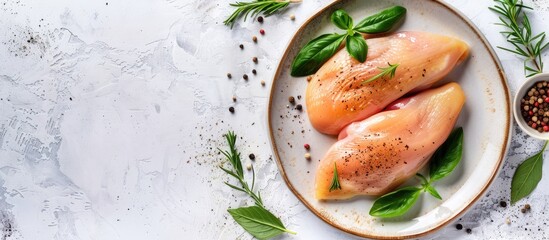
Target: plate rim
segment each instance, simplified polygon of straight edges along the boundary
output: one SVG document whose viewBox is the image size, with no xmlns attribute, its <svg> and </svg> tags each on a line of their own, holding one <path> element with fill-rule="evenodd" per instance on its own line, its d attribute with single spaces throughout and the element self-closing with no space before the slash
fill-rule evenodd
<svg viewBox="0 0 549 240">
<path fill-rule="evenodd" d="M 415 238 L 425 236 L 435 232 L 444 227 L 469 210 L 484 194 L 492 184 L 502 167 L 502 164 L 508 152 L 511 139 L 510 133 L 513 126 L 511 123 L 511 101 L 509 88 L 507 84 L 508 80 L 504 71 L 502 65 L 493 48 L 486 38 L 474 23 L 460 11 L 454 7 L 440 0 L 428 0 L 443 7 L 444 7 L 465 22 L 488 51 L 490 56 L 496 67 L 504 90 L 506 106 L 506 126 L 504 135 L 507 140 L 502 147 L 502 151 L 497 162 L 497 166 L 493 169 L 489 179 L 477 194 L 465 207 L 458 211 L 450 217 L 432 227 L 418 233 L 393 236 L 366 234 L 351 230 L 337 224 L 325 217 L 306 201 L 290 182 L 280 159 L 277 146 L 274 137 L 271 119 L 272 119 L 272 114 L 273 96 L 275 92 L 274 86 L 281 73 L 284 66 L 282 60 L 287 58 L 290 51 L 290 47 L 295 43 L 297 34 L 301 31 L 320 15 L 335 5 L 345 0 L 336 0 L 317 10 L 313 15 L 306 19 L 294 33 L 285 48 L 284 52 L 279 61 L 271 83 L 271 89 L 269 95 L 267 121 L 271 146 L 279 172 L 285 183 L 291 191 L 299 200 L 303 204 L 314 214 L 329 225 L 346 233 L 365 238 L 386 239 L 396 239 Z"/>
</svg>

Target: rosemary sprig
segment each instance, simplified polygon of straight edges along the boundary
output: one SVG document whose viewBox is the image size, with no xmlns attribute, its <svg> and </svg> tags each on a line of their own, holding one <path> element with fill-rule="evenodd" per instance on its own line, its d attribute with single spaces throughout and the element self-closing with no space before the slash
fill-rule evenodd
<svg viewBox="0 0 549 240">
<path fill-rule="evenodd" d="M 506 28 L 502 33 L 506 36 L 507 41 L 513 45 L 514 49 L 498 46 L 498 48 L 518 55 L 524 57 L 524 68 L 525 74 L 529 77 L 542 72 L 543 70 L 543 65 L 541 53 L 547 47 L 549 43 L 545 43 L 545 32 L 536 35 L 532 34 L 532 28 L 528 16 L 524 14 L 523 9 L 532 9 L 531 7 L 524 5 L 522 0 L 494 0 L 498 4 L 488 8 L 499 14 L 500 23 L 495 23 Z"/>
<path fill-rule="evenodd" d="M 262 13 L 267 17 L 286 7 L 291 3 L 298 3 L 302 0 L 257 0 L 249 2 L 236 2 L 229 5 L 237 8 L 223 23 L 228 26 L 232 28 L 237 19 L 241 16 L 243 16 L 245 22 L 249 14 L 252 17 L 256 16 L 260 13 Z"/>
<path fill-rule="evenodd" d="M 240 153 L 236 150 L 236 136 L 233 131 L 229 131 L 225 136 L 226 139 L 229 146 L 229 151 L 225 151 L 218 148 L 219 151 L 228 159 L 232 166 L 233 170 L 229 170 L 221 166 L 220 167 L 224 172 L 237 179 L 241 186 L 241 187 L 236 186 L 227 182 L 225 182 L 226 185 L 234 189 L 245 193 L 249 195 L 254 201 L 257 206 L 264 208 L 260 193 L 259 192 L 255 193 L 253 189 L 254 189 L 255 179 L 255 171 L 252 165 L 252 184 L 250 188 L 244 178 L 244 174 L 242 164 L 240 157 Z"/>
<path fill-rule="evenodd" d="M 332 182 L 329 190 L 330 192 L 336 190 L 341 189 L 341 186 L 340 186 L 338 174 L 337 167 L 336 163 L 334 161 L 334 170 Z"/>
<path fill-rule="evenodd" d="M 383 67 L 378 67 L 378 69 L 382 70 L 381 72 L 374 76 L 369 79 L 363 81 L 361 84 L 365 84 L 373 81 L 386 76 L 389 75 L 391 79 L 392 78 L 395 76 L 396 70 L 399 65 L 400 64 L 393 64 L 387 63 L 388 65 L 388 67 L 382 68 Z"/>
<path fill-rule="evenodd" d="M 227 210 L 236 222 L 245 230 L 257 239 L 269 239 L 284 233 L 296 234 L 297 233 L 287 229 L 279 218 L 274 215 L 263 206 L 263 203 L 259 191 L 257 194 L 253 191 L 255 180 L 255 173 L 252 166 L 252 182 L 251 189 L 244 179 L 244 174 L 240 157 L 240 153 L 236 150 L 236 142 L 237 136 L 230 130 L 224 137 L 225 137 L 229 146 L 229 151 L 224 151 L 218 148 L 218 149 L 229 161 L 233 169 L 231 170 L 221 167 L 222 170 L 239 181 L 241 188 L 225 182 L 226 185 L 234 189 L 248 194 L 255 202 L 256 206 L 242 207 L 229 209 Z"/>
</svg>

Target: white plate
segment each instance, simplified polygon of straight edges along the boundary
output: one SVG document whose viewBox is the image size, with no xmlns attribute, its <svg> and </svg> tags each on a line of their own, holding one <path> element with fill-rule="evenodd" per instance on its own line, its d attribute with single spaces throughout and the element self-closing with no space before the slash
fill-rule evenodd
<svg viewBox="0 0 549 240">
<path fill-rule="evenodd" d="M 494 52 L 483 36 L 466 17 L 444 3 L 432 0 L 415 0 L 399 1 L 395 0 L 363 1 L 357 0 L 333 3 L 322 9 L 308 20 L 294 35 L 281 60 L 274 78 L 269 105 L 269 123 L 272 144 L 280 172 L 290 189 L 314 214 L 333 226 L 343 231 L 360 236 L 374 238 L 405 238 L 422 236 L 436 230 L 449 223 L 461 214 L 483 195 L 498 172 L 509 145 L 511 127 L 510 100 L 505 78 L 500 64 Z M 304 78 L 291 77 L 289 67 L 298 50 L 308 41 L 323 33 L 341 32 L 330 23 L 329 16 L 336 9 L 343 8 L 354 18 L 355 22 L 380 10 L 395 5 L 402 5 L 408 10 L 405 22 L 398 30 L 424 31 L 451 36 L 462 39 L 469 44 L 471 51 L 468 60 L 456 68 L 440 85 L 449 80 L 457 81 L 466 92 L 467 101 L 456 125 L 464 127 L 464 156 L 458 168 L 448 177 L 436 183 L 436 187 L 443 198 L 442 202 L 424 193 L 413 209 L 404 216 L 396 219 L 386 220 L 371 217 L 368 213 L 374 199 L 370 197 L 358 197 L 344 201 L 317 201 L 314 196 L 314 182 L 317 165 L 327 149 L 336 141 L 335 137 L 323 135 L 312 128 L 307 117 L 304 99 L 296 96 L 304 96 L 307 82 Z M 297 103 L 303 104 L 304 110 L 301 114 L 288 103 L 288 96 L 295 96 Z M 311 145 L 312 160 L 308 161 L 303 157 L 306 152 L 303 146 L 306 142 Z"/>
</svg>

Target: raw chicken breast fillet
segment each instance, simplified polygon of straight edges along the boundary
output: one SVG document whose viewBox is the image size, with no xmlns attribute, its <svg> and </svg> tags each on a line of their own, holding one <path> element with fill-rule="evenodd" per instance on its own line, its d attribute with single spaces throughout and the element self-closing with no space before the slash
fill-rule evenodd
<svg viewBox="0 0 549 240">
<path fill-rule="evenodd" d="M 399 32 L 386 37 L 367 39 L 369 49 L 366 62 L 361 63 L 353 58 L 343 49 L 338 52 L 319 69 L 308 85 L 306 93 L 306 105 L 309 118 L 314 128 L 323 133 L 334 135 L 339 133 L 344 127 L 353 122 L 362 120 L 382 110 L 389 104 L 409 92 L 426 89 L 449 73 L 453 68 L 468 56 L 468 45 L 463 41 L 450 37 L 422 32 Z M 363 84 L 362 82 L 371 78 L 381 72 L 380 67 L 388 67 L 388 63 L 398 65 L 394 78 L 385 77 Z"/>
<path fill-rule="evenodd" d="M 363 121 L 352 123 L 339 134 L 339 140 L 328 151 L 321 161 L 316 174 L 316 199 L 344 199 L 359 195 L 381 195 L 387 193 L 413 175 L 427 163 L 429 158 L 435 151 L 447 138 L 452 130 L 465 101 L 465 96 L 460 86 L 455 83 L 449 83 L 441 87 L 424 91 L 412 97 L 399 100 L 393 103 L 383 111 Z M 329 191 L 334 173 L 334 162 L 337 166 L 341 190 Z"/>
</svg>

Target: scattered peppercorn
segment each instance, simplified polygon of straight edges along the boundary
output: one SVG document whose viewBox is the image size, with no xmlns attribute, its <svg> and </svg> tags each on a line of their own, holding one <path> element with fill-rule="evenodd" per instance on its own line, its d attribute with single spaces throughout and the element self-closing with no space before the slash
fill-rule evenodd
<svg viewBox="0 0 549 240">
<path fill-rule="evenodd" d="M 257 57 L 253 57 L 252 60 L 253 62 L 257 64 L 258 62 L 258 58 Z"/>
<path fill-rule="evenodd" d="M 229 110 L 231 113 L 234 113 L 235 111 L 234 107 L 230 107 Z"/>
<path fill-rule="evenodd" d="M 310 153 L 305 153 L 304 155 L 305 159 L 310 160 L 311 158 L 311 157 Z"/>
<path fill-rule="evenodd" d="M 301 104 L 297 104 L 296 106 L 296 110 L 301 111 L 302 111 L 302 105 Z"/>
<path fill-rule="evenodd" d="M 522 208 L 521 211 L 521 213 L 526 213 L 526 209 L 524 208 Z"/>
<path fill-rule="evenodd" d="M 263 19 L 264 20 L 262 16 L 259 16 L 257 19 L 259 23 L 263 23 Z"/>
<path fill-rule="evenodd" d="M 227 76 L 230 80 L 232 77 L 231 73 L 227 73 Z"/>
<path fill-rule="evenodd" d="M 244 80 L 248 80 L 248 75 L 246 74 L 244 74 L 243 77 Z"/>
<path fill-rule="evenodd" d="M 242 44 L 239 45 L 240 49 L 244 49 L 244 45 Z"/>
<path fill-rule="evenodd" d="M 237 98 L 238 97 L 234 96 L 232 98 L 233 102 L 236 102 Z"/>
<path fill-rule="evenodd" d="M 263 80 L 261 80 L 261 85 L 264 86 L 265 86 L 265 81 Z"/>
<path fill-rule="evenodd" d="M 255 76 L 257 73 L 256 69 L 253 69 L 252 72 Z"/>
<path fill-rule="evenodd" d="M 530 210 L 531 208 L 532 207 L 528 204 L 527 204 L 523 207 L 527 210 Z"/>
<path fill-rule="evenodd" d="M 304 148 L 307 150 L 311 149 L 310 148 L 310 145 L 308 144 L 304 144 Z"/>
<path fill-rule="evenodd" d="M 508 204 L 504 201 L 500 201 L 500 206 L 505 208 L 507 205 Z"/>
<path fill-rule="evenodd" d="M 291 95 L 288 99 L 288 101 L 292 104 L 296 103 L 295 102 L 295 98 L 292 96 Z"/>
<path fill-rule="evenodd" d="M 253 42 L 257 43 L 257 37 L 255 36 L 252 37 Z"/>
<path fill-rule="evenodd" d="M 249 172 L 252 168 L 251 162 L 250 164 L 249 162 L 246 166 L 246 167 Z"/>
<path fill-rule="evenodd" d="M 456 229 L 458 230 L 462 230 L 463 229 L 463 225 L 458 223 L 457 225 L 456 223 Z"/>
<path fill-rule="evenodd" d="M 466 231 L 469 235 L 470 234 L 472 233 L 472 230 L 469 228 L 467 228 Z"/>
<path fill-rule="evenodd" d="M 251 160 L 255 160 L 255 156 L 252 152 L 250 155 L 249 153 L 249 157 Z"/>
<path fill-rule="evenodd" d="M 292 21 L 295 20 L 295 16 L 293 13 L 290 17 L 290 18 Z"/>
<path fill-rule="evenodd" d="M 312 76 L 307 76 L 307 78 L 306 78 L 309 83 L 312 79 Z"/>
<path fill-rule="evenodd" d="M 265 33 L 264 29 L 260 29 L 260 31 L 259 31 L 261 35 L 264 35 Z"/>
<path fill-rule="evenodd" d="M 540 132 L 549 132 L 549 127 L 546 127 L 549 120 L 549 118 L 545 122 L 545 118 L 549 117 L 549 89 L 547 88 L 548 84 L 547 81 L 541 81 L 532 85 L 532 86 L 523 97 L 521 100 L 521 114 L 523 118 L 527 123 L 528 126 Z"/>
</svg>

